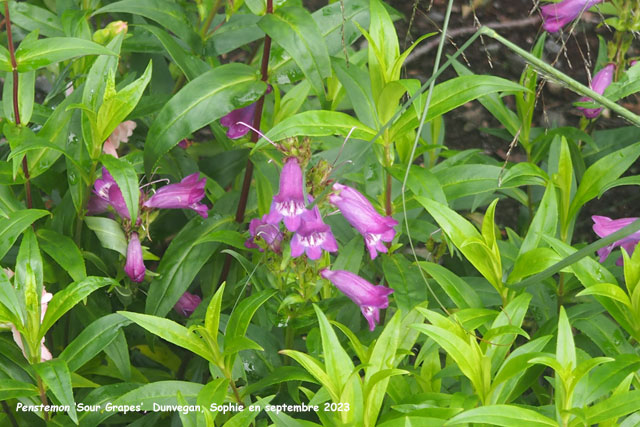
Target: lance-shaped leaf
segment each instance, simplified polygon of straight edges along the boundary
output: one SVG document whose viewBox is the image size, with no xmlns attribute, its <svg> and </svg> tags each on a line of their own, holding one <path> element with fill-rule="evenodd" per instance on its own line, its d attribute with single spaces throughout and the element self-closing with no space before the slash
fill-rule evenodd
<svg viewBox="0 0 640 427">
<path fill-rule="evenodd" d="M 196 354 L 213 363 L 216 363 L 212 355 L 203 343 L 202 339 L 185 327 L 169 319 L 143 314 L 124 311 L 120 311 L 119 314 L 127 318 L 153 334 L 158 336 L 172 343 L 188 350 Z"/>
<path fill-rule="evenodd" d="M 67 413 L 74 423 L 78 424 L 78 419 L 75 406 L 75 402 L 73 394 L 71 376 L 69 369 L 64 361 L 59 359 L 55 359 L 45 362 L 33 365 L 33 368 L 51 392 L 61 404 L 70 407 Z"/>
<path fill-rule="evenodd" d="M 96 290 L 107 285 L 117 286 L 118 282 L 110 278 L 104 277 L 95 277 L 91 276 L 81 281 L 73 283 L 55 294 L 49 303 L 48 307 L 40 328 L 38 339 L 42 338 L 55 322 L 78 303 Z"/>
<path fill-rule="evenodd" d="M 30 39 L 22 43 L 15 52 L 19 72 L 23 72 L 38 69 L 54 63 L 86 55 L 106 55 L 115 56 L 116 54 L 107 48 L 94 42 L 78 38 L 66 37 L 54 37 L 42 39 Z"/>
<path fill-rule="evenodd" d="M 44 210 L 29 209 L 12 212 L 10 213 L 7 218 L 0 218 L 0 259 L 4 257 L 9 250 L 13 245 L 19 235 L 29 226 L 38 219 L 49 214 L 49 212 Z"/>
<path fill-rule="evenodd" d="M 127 160 L 116 158 L 105 153 L 101 158 L 102 163 L 113 177 L 121 192 L 129 212 L 131 221 L 134 225 L 137 219 L 139 208 L 140 190 L 138 184 L 138 179 L 137 174 L 134 168 Z"/>
<path fill-rule="evenodd" d="M 187 84 L 165 104 L 152 124 L 146 139 L 144 155 L 145 169 L 149 175 L 160 158 L 180 141 L 191 133 L 216 120 L 235 109 L 242 107 L 257 100 L 266 90 L 266 84 L 258 79 L 258 75 L 253 68 L 243 64 L 235 63 L 222 65 L 198 77 Z"/>
</svg>

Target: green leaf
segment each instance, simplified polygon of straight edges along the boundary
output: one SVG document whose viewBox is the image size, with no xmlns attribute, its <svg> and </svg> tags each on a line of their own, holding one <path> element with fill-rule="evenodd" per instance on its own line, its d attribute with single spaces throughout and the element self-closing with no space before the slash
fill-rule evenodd
<svg viewBox="0 0 640 427">
<path fill-rule="evenodd" d="M 302 135 L 307 136 L 327 136 L 332 135 L 347 136 L 353 127 L 355 128 L 351 134 L 351 138 L 367 140 L 372 139 L 375 135 L 375 131 L 349 115 L 341 112 L 333 111 L 313 110 L 311 111 L 305 111 L 285 119 L 269 130 L 265 136 L 275 142 L 288 138 Z M 254 151 L 268 144 L 266 138 L 261 138 L 256 144 Z"/>
<path fill-rule="evenodd" d="M 617 301 L 622 303 L 631 309 L 631 302 L 628 296 L 619 286 L 609 283 L 600 283 L 591 286 L 578 293 L 576 296 L 597 295 L 609 298 Z"/>
<path fill-rule="evenodd" d="M 556 359 L 564 369 L 568 369 L 573 370 L 576 366 L 576 357 L 575 346 L 573 338 L 573 334 L 564 307 L 560 308 L 558 327 L 558 333 L 556 351 Z"/>
<path fill-rule="evenodd" d="M 266 89 L 265 83 L 258 80 L 258 75 L 252 67 L 238 63 L 232 63 L 219 66 L 191 81 L 169 100 L 158 114 L 150 129 L 146 139 L 144 155 L 146 172 L 150 175 L 151 171 L 163 155 L 188 135 L 237 108 L 242 107 L 257 100 Z"/>
<path fill-rule="evenodd" d="M 164 316 L 170 311 L 190 285 L 198 272 L 207 261 L 220 246 L 220 243 L 213 242 L 197 244 L 198 238 L 215 230 L 232 221 L 231 217 L 220 218 L 212 216 L 203 221 L 199 216 L 190 220 L 173 239 L 163 256 L 156 271 L 158 275 L 151 282 L 145 308 L 146 313 L 160 316 Z"/>
<path fill-rule="evenodd" d="M 352 65 L 347 66 L 345 59 L 333 57 L 331 58 L 333 69 L 340 82 L 344 88 L 358 119 L 366 125 L 372 128 L 378 128 L 379 126 L 375 104 L 371 90 L 371 83 L 368 73 L 360 67 Z"/>
<path fill-rule="evenodd" d="M 0 379 L 0 400 L 5 401 L 18 398 L 25 397 L 37 396 L 39 392 L 37 387 L 35 385 L 12 379 L 4 378 L 6 379 Z"/>
<path fill-rule="evenodd" d="M 74 281 L 78 281 L 82 280 L 86 277 L 86 273 L 84 261 L 82 254 L 72 239 L 55 231 L 47 229 L 40 229 L 37 233 L 41 248 L 63 268 L 71 276 Z"/>
<path fill-rule="evenodd" d="M 72 389 L 71 374 L 67 365 L 63 360 L 58 359 L 55 359 L 33 365 L 31 365 L 61 405 L 69 406 L 69 410 L 67 413 L 74 423 L 78 424 L 78 419 L 75 406 L 75 402 Z"/>
<path fill-rule="evenodd" d="M 516 283 L 524 278 L 543 271 L 562 259 L 556 252 L 549 248 L 537 247 L 519 255 L 515 262 L 513 269 L 507 279 L 507 284 L 511 284 Z"/>
<path fill-rule="evenodd" d="M 193 80 L 211 69 L 210 65 L 200 59 L 196 56 L 186 51 L 172 36 L 162 29 L 155 26 L 147 25 L 137 25 L 137 28 L 142 28 L 153 34 L 162 44 L 173 61 L 181 70 L 185 75 L 188 81 Z"/>
<path fill-rule="evenodd" d="M 268 403 L 273 399 L 274 395 L 272 395 L 258 400 L 251 405 L 260 409 L 254 411 L 244 410 L 239 412 L 234 415 L 225 423 L 225 427 L 248 427 L 253 425 L 253 421 L 259 413 L 261 413 Z"/>
<path fill-rule="evenodd" d="M 545 426 L 554 427 L 558 426 L 557 422 L 530 409 L 520 407 L 511 405 L 491 405 L 476 408 L 466 411 L 454 417 L 447 422 L 445 426 L 466 424 L 471 423 L 489 423 L 493 425 L 508 427 L 512 427 L 516 425 L 525 425 L 528 427 L 541 427 Z"/>
<path fill-rule="evenodd" d="M 7 274 L 4 269 L 0 269 L 0 304 L 6 308 L 6 313 L 2 314 L 9 322 L 19 326 L 25 325 L 26 320 L 26 315 L 23 306 L 20 302 L 16 289 L 10 282 Z"/>
<path fill-rule="evenodd" d="M 88 228 L 94 231 L 103 247 L 113 250 L 126 257 L 127 249 L 127 241 L 120 225 L 115 221 L 109 218 L 87 216 L 89 217 L 85 217 L 85 222 Z"/>
<path fill-rule="evenodd" d="M 51 64 L 81 56 L 92 55 L 108 55 L 112 56 L 116 55 L 114 52 L 94 42 L 82 39 L 69 37 L 54 37 L 42 39 L 31 40 L 21 43 L 15 54 L 19 72 L 35 70 Z"/>
<path fill-rule="evenodd" d="M 331 396 L 337 400 L 339 400 L 337 387 L 333 380 L 325 371 L 321 363 L 314 358 L 305 353 L 294 350 L 285 349 L 280 351 L 280 353 L 292 358 L 297 362 L 317 380 L 321 385 L 325 387 Z"/>
<path fill-rule="evenodd" d="M 555 236 L 557 225 L 558 211 L 556 194 L 554 185 L 547 185 L 544 194 L 521 246 L 519 252 L 518 256 L 538 247 L 543 235 Z"/>
<path fill-rule="evenodd" d="M 484 241 L 476 228 L 467 220 L 446 206 L 427 198 L 416 196 L 416 200 L 425 207 L 429 214 L 433 217 L 453 243 L 465 256 L 478 271 L 500 292 L 502 292 L 502 273 L 499 262 Z"/>
<path fill-rule="evenodd" d="M 416 265 L 410 262 L 402 254 L 393 254 L 382 258 L 382 264 L 384 275 L 389 287 L 394 289 L 394 297 L 399 309 L 405 312 L 409 312 L 415 305 L 427 299 L 427 289 Z"/>
<path fill-rule="evenodd" d="M 134 167 L 129 162 L 124 159 L 116 158 L 108 154 L 103 154 L 100 159 L 102 163 L 113 177 L 122 193 L 125 202 L 127 206 L 131 222 L 135 225 L 138 215 L 140 194 L 140 190 L 138 184 L 138 177 Z"/>
<path fill-rule="evenodd" d="M 24 233 L 20 246 L 16 262 L 16 266 L 14 282 L 16 290 L 21 293 L 26 289 L 27 283 L 31 276 L 35 281 L 36 286 L 38 290 L 38 294 L 42 294 L 43 276 L 43 264 L 41 255 L 37 240 L 34 232 L 31 228 L 27 228 Z"/>
<path fill-rule="evenodd" d="M 325 98 L 325 92 L 323 80 L 331 75 L 331 63 L 325 42 L 316 23 L 308 11 L 302 7 L 286 6 L 271 14 L 265 14 L 259 22 L 258 26 L 289 53 L 308 79 L 317 95 L 321 100 Z"/>
<path fill-rule="evenodd" d="M 604 156 L 588 168 L 585 172 L 571 204 L 569 211 L 569 218 L 575 216 L 581 207 L 586 203 L 599 195 L 602 188 L 619 178 L 636 160 L 640 155 L 640 142 L 632 145 Z"/>
<path fill-rule="evenodd" d="M 35 71 L 24 72 L 19 74 L 18 83 L 18 110 L 22 124 L 29 124 L 33 112 L 35 89 Z M 5 76 L 3 90 L 3 97 L 2 104 L 6 117 L 10 122 L 15 123 L 13 97 L 13 72 L 7 72 Z"/>
<path fill-rule="evenodd" d="M 119 311 L 118 313 L 150 332 L 176 345 L 186 349 L 200 356 L 209 361 L 214 362 L 211 354 L 202 341 L 196 334 L 185 327 L 169 319 L 143 314 L 124 311 Z"/>
<path fill-rule="evenodd" d="M 122 0 L 107 5 L 95 11 L 92 16 L 107 13 L 129 13 L 142 16 L 158 23 L 162 27 L 166 28 L 177 35 L 189 44 L 192 49 L 196 49 L 201 44 L 201 40 L 189 20 L 186 13 L 179 3 L 167 0 Z"/>
<path fill-rule="evenodd" d="M 214 343 L 218 342 L 217 338 L 219 330 L 220 312 L 221 310 L 222 298 L 226 284 L 224 281 L 220 286 L 212 298 L 208 306 L 205 317 L 205 327 L 211 338 Z"/>
<path fill-rule="evenodd" d="M 89 70 L 82 94 L 82 104 L 88 109 L 82 112 L 82 134 L 88 152 L 97 157 L 102 150 L 104 140 L 100 140 L 96 126 L 96 117 L 95 117 L 103 100 L 107 86 L 112 81 L 107 77 L 115 76 L 119 58 L 116 56 L 99 56 Z M 107 46 L 111 50 L 119 55 L 124 36 L 124 32 L 119 32 Z"/>
<path fill-rule="evenodd" d="M 151 60 L 142 75 L 137 79 L 116 93 L 115 90 L 115 82 L 112 80 L 107 85 L 105 97 L 97 113 L 96 131 L 100 141 L 105 141 L 117 127 L 134 109 L 137 105 L 151 79 L 152 65 Z M 108 80 L 114 77 L 109 75 Z"/>
<path fill-rule="evenodd" d="M 41 35 L 48 37 L 53 37 L 64 36 L 61 23 L 59 17 L 47 9 L 24 2 L 10 1 L 9 6 L 10 16 L 12 25 L 16 25 L 28 31 L 33 31 L 38 30 Z M 1 7 L 0 11 L 4 16 L 4 7 Z"/>
<path fill-rule="evenodd" d="M 489 94 L 499 92 L 520 92 L 526 89 L 520 85 L 498 77 L 482 75 L 470 75 L 457 77 L 446 81 L 435 86 L 433 91 L 430 105 L 425 122 L 428 122 L 470 101 Z M 394 139 L 403 134 L 417 127 L 418 123 L 418 118 L 414 109 L 408 109 L 391 128 L 391 134 L 390 139 Z"/>
<path fill-rule="evenodd" d="M 483 307 L 483 303 L 473 288 L 462 279 L 446 268 L 438 264 L 422 261 L 417 264 L 426 271 L 442 288 L 452 300 L 460 309 L 469 308 L 479 308 Z"/>
<path fill-rule="evenodd" d="M 326 369 L 327 374 L 335 385 L 334 391 L 341 392 L 349 379 L 354 369 L 353 362 L 341 345 L 333 329 L 321 309 L 314 304 L 314 309 L 318 318 Z M 339 396 L 331 396 L 335 402 L 340 402 Z"/>
<path fill-rule="evenodd" d="M 95 356 L 112 342 L 120 332 L 121 328 L 131 323 L 129 320 L 116 313 L 112 313 L 96 320 L 84 328 L 72 342 L 68 344 L 59 356 L 59 359 L 65 360 L 71 373 L 76 371 Z"/>
<path fill-rule="evenodd" d="M 268 300 L 277 293 L 275 290 L 263 290 L 252 295 L 248 298 L 243 299 L 234 309 L 229 318 L 224 335 L 224 339 L 225 353 L 228 353 L 226 348 L 231 346 L 233 341 L 237 341 L 245 335 L 251 320 L 256 311 Z M 235 360 L 235 353 L 231 353 L 225 359 L 225 364 L 231 369 Z"/>
<path fill-rule="evenodd" d="M 45 216 L 50 214 L 48 211 L 35 209 L 26 209 L 9 213 L 8 218 L 0 218 L 0 259 L 2 259 L 13 245 L 19 235 L 35 221 Z"/>
<path fill-rule="evenodd" d="M 89 276 L 81 281 L 75 282 L 55 294 L 49 303 L 48 307 L 41 324 L 38 339 L 42 338 L 55 322 L 78 303 L 96 290 L 107 285 L 117 286 L 118 282 L 110 278 L 104 277 L 97 277 Z"/>
<path fill-rule="evenodd" d="M 617 418 L 622 416 L 640 411 L 640 390 L 635 390 L 625 393 L 615 395 L 596 404 L 585 409 L 585 414 L 589 425 L 593 425 L 612 418 Z"/>
</svg>

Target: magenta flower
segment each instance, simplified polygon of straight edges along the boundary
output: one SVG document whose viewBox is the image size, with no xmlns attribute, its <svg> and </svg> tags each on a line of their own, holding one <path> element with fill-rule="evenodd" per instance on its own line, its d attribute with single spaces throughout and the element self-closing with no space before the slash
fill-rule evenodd
<svg viewBox="0 0 640 427">
<path fill-rule="evenodd" d="M 389 303 L 388 297 L 394 290 L 380 285 L 376 286 L 359 276 L 351 272 L 342 270 L 332 271 L 328 269 L 324 269 L 320 271 L 322 277 L 330 281 L 343 293 L 359 306 L 363 315 L 366 319 L 369 325 L 371 331 L 373 331 L 377 323 L 379 323 L 379 310 L 387 308 Z"/>
<path fill-rule="evenodd" d="M 220 124 L 228 128 L 226 135 L 231 139 L 237 139 L 242 137 L 248 133 L 250 129 L 239 122 L 242 122 L 252 124 L 255 113 L 256 105 L 257 104 L 253 103 L 245 107 L 234 110 L 224 116 L 220 120 Z"/>
<path fill-rule="evenodd" d="M 285 227 L 290 231 L 295 232 L 300 225 L 302 215 L 305 209 L 302 171 L 297 158 L 293 157 L 289 157 L 285 162 L 280 176 L 279 193 L 274 196 L 269 213 L 266 218 L 266 221 L 271 224 L 277 224 L 284 218 Z"/>
<path fill-rule="evenodd" d="M 596 4 L 603 2 L 605 0 L 564 0 L 558 3 L 548 4 L 541 7 L 541 11 L 544 23 L 543 26 L 545 30 L 552 33 L 556 32 L 570 22 L 576 19 L 582 12 L 587 10 Z"/>
<path fill-rule="evenodd" d="M 610 218 L 602 216 L 592 216 L 592 220 L 594 221 L 593 230 L 599 237 L 603 238 L 629 225 L 639 218 L 624 218 L 613 220 Z M 622 247 L 630 255 L 632 254 L 636 246 L 640 241 L 640 230 L 606 247 L 599 249 L 597 252 L 600 258 L 600 262 L 604 262 L 611 252 L 617 247 Z M 621 266 L 623 265 L 623 258 L 621 257 L 616 261 L 616 265 Z"/>
<path fill-rule="evenodd" d="M 267 214 L 260 218 L 255 218 L 250 221 L 249 228 L 251 237 L 245 241 L 245 247 L 252 249 L 258 249 L 263 253 L 263 249 L 255 243 L 255 239 L 262 239 L 266 244 L 268 248 L 274 252 L 279 253 L 281 252 L 281 243 L 283 236 L 277 225 L 266 223 Z"/>
<path fill-rule="evenodd" d="M 291 256 L 294 258 L 299 256 L 306 252 L 308 259 L 316 260 L 320 258 L 323 249 L 329 252 L 335 252 L 339 249 L 330 227 L 323 222 L 318 206 L 314 206 L 313 210 L 306 210 L 302 215 L 302 219 L 301 223 L 293 237 L 290 244 L 291 248 Z"/>
<path fill-rule="evenodd" d="M 205 190 L 206 178 L 199 179 L 199 173 L 194 173 L 182 179 L 180 183 L 167 185 L 161 188 L 149 199 L 142 204 L 148 208 L 175 209 L 192 209 L 204 218 L 208 217 L 208 206 L 198 203 L 205 197 Z"/>
<path fill-rule="evenodd" d="M 131 219 L 121 191 L 112 176 L 104 166 L 102 169 L 102 178 L 98 179 L 94 183 L 94 193 L 95 197 L 91 197 L 87 206 L 89 214 L 98 214 L 104 212 L 110 204 L 119 215 L 124 218 Z"/>
<path fill-rule="evenodd" d="M 590 85 L 590 88 L 599 94 L 602 95 L 606 89 L 612 82 L 615 70 L 615 64 L 609 64 L 595 74 Z M 584 116 L 589 119 L 592 119 L 598 116 L 602 110 L 602 108 L 592 108 L 578 107 L 578 109 L 582 111 Z M 580 102 L 591 102 L 593 99 L 586 97 L 580 98 Z"/>
<path fill-rule="evenodd" d="M 188 317 L 194 312 L 201 302 L 201 298 L 197 295 L 185 292 L 174 306 L 174 310 L 183 316 Z"/>
<path fill-rule="evenodd" d="M 329 198 L 330 202 L 338 207 L 345 218 L 364 237 L 365 243 L 372 259 L 376 258 L 377 251 L 386 253 L 388 251 L 386 247 L 382 242 L 391 242 L 395 235 L 395 231 L 393 227 L 399 223 L 396 220 L 389 216 L 384 217 L 378 213 L 369 201 L 359 192 L 351 187 L 335 183 L 332 188 L 339 193 L 330 194 Z"/>
<path fill-rule="evenodd" d="M 146 268 L 144 264 L 141 244 L 137 232 L 132 232 L 127 249 L 127 256 L 126 263 L 124 268 L 125 272 L 131 280 L 138 283 L 144 280 Z"/>
</svg>

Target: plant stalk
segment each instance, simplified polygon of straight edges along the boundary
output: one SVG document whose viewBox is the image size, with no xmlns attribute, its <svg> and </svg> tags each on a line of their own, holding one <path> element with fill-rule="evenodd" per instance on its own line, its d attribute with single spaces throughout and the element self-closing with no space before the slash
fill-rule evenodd
<svg viewBox="0 0 640 427">
<path fill-rule="evenodd" d="M 252 177 L 254 166 L 250 158 L 248 158 L 242 185 L 240 197 L 235 217 L 236 223 L 243 223 Z M 261 68 L 261 73 L 262 81 L 267 82 L 268 78 L 268 68 L 271 46 L 271 38 L 265 34 Z M 256 107 L 252 125 L 254 129 L 260 130 L 260 124 L 264 105 L 265 93 L 260 97 L 256 103 Z M 225 259 L 225 263 L 222 270 L 219 283 L 226 281 L 230 268 L 232 257 L 228 254 Z M 273 13 L 273 0 L 267 0 L 267 6 L 266 13 L 269 14 Z M 257 132 L 252 132 L 250 141 L 255 144 L 258 140 L 260 136 Z"/>
<path fill-rule="evenodd" d="M 9 7 L 7 1 L 4 2 L 5 12 L 5 20 L 9 51 L 13 76 L 13 107 L 15 123 L 18 127 L 21 123 L 19 108 L 19 74 L 17 68 L 17 64 L 15 56 L 15 51 L 13 41 Z M 26 153 L 22 159 L 22 167 L 25 178 L 25 192 L 27 204 L 27 208 L 32 209 L 32 201 L 30 181 L 27 158 Z"/>
</svg>

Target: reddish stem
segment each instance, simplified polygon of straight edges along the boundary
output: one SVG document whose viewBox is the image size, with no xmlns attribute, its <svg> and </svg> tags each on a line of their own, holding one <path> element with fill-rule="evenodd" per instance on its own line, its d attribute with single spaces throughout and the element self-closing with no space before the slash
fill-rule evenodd
<svg viewBox="0 0 640 427">
<path fill-rule="evenodd" d="M 253 172 L 254 166 L 250 158 L 247 161 L 246 168 L 235 218 L 236 223 L 243 223 Z M 271 38 L 265 34 L 262 60 L 261 65 L 261 78 L 266 83 L 268 79 L 268 68 L 271 46 Z M 264 103 L 265 93 L 256 101 L 256 107 L 252 125 L 254 129 L 260 130 L 260 126 Z M 225 281 L 229 273 L 232 256 L 227 255 L 221 274 L 220 283 Z M 273 0 L 267 0 L 266 14 L 273 14 Z M 260 135 L 254 131 L 251 136 L 251 142 L 256 143 Z"/>
<path fill-rule="evenodd" d="M 8 2 L 5 2 L 5 20 L 8 42 L 8 46 L 9 50 L 13 76 L 13 106 L 15 122 L 17 126 L 21 125 L 21 122 L 19 110 L 19 95 L 18 91 L 19 87 L 19 74 L 17 69 L 17 65 L 12 35 L 11 23 Z M 32 207 L 32 201 L 30 183 L 30 178 L 26 154 L 25 154 L 22 160 L 22 167 L 25 178 L 25 190 L 27 205 L 29 209 Z"/>
</svg>

